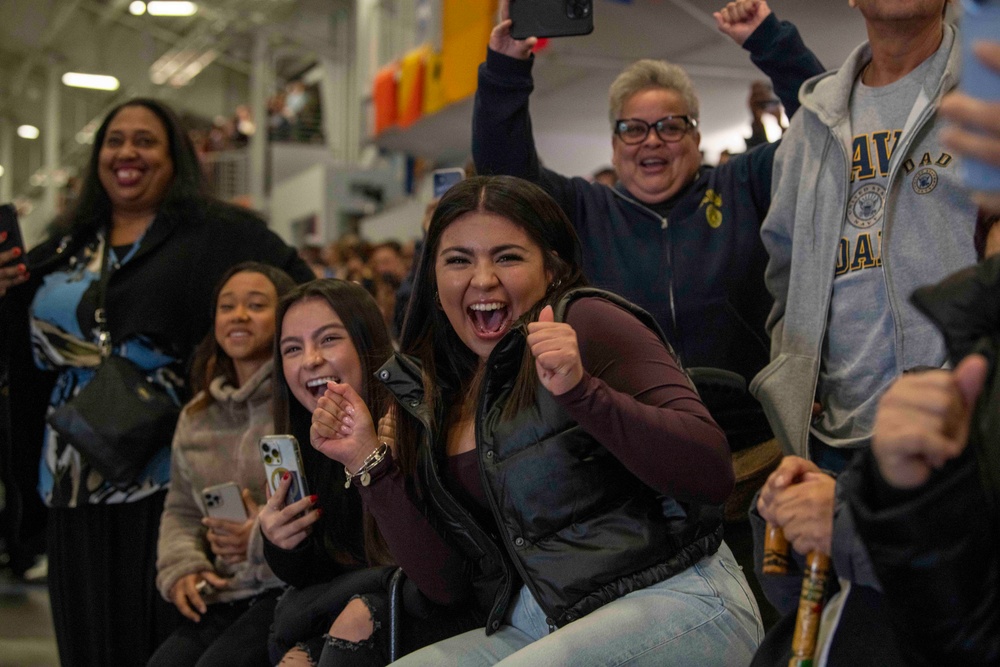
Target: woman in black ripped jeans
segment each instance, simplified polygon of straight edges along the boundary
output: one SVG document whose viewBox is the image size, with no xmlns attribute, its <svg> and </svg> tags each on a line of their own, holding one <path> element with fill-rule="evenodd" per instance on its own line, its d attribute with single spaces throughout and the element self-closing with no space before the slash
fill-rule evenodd
<svg viewBox="0 0 1000 667">
<path fill-rule="evenodd" d="M 347 383 L 383 414 L 390 398 L 380 383 L 370 381 L 378 367 L 392 354 L 392 347 L 377 303 L 359 284 L 340 280 L 317 280 L 292 290 L 279 304 L 276 315 L 275 372 L 274 419 L 276 432 L 294 434 L 299 442 L 309 495 L 288 505 L 283 501 L 294 480 L 285 478 L 260 512 L 260 526 L 265 539 L 264 554 L 272 570 L 291 586 L 278 603 L 269 639 L 270 661 L 284 665 L 384 665 L 388 663 L 388 581 L 396 567 L 371 518 L 364 516 L 356 488 L 346 488 L 344 467 L 308 445 L 311 414 L 329 383 Z M 476 616 L 450 610 L 446 614 L 409 584 L 404 587 L 403 651 L 409 651 L 469 629 L 483 622 Z M 353 628 L 332 623 L 346 606 L 364 604 L 372 613 L 363 615 L 369 629 L 365 642 L 354 642 L 358 637 Z M 391 439 L 391 427 L 384 421 L 381 436 Z"/>
</svg>

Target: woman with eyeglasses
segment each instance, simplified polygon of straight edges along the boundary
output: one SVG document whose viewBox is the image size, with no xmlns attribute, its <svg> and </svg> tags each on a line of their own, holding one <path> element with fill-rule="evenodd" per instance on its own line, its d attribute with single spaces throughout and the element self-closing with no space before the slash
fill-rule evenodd
<svg viewBox="0 0 1000 667">
<path fill-rule="evenodd" d="M 565 176 L 543 167 L 536 152 L 529 111 L 535 38 L 513 39 L 506 0 L 500 3 L 503 20 L 493 29 L 485 62 L 480 67 L 473 121 L 473 152 L 477 173 L 515 175 L 537 184 L 553 197 L 569 218 L 582 243 L 583 270 L 593 284 L 621 295 L 652 314 L 686 367 L 707 366 L 739 373 L 748 382 L 770 361 L 765 322 L 772 302 L 763 280 L 767 257 L 758 234 L 769 204 L 771 171 L 776 144 L 739 156 L 720 168 L 704 165 L 700 151 L 699 100 L 691 80 L 681 67 L 661 60 L 639 60 L 625 67 L 608 90 L 610 138 L 618 184 L 610 186 Z M 749 51 L 755 63 L 774 80 L 774 89 L 791 116 L 798 107 L 797 92 L 802 82 L 825 69 L 804 45 L 793 25 L 778 20 L 761 0 L 741 0 L 723 8 L 717 17 L 721 29 Z M 760 404 L 747 395 L 732 401 L 729 414 L 712 413 L 726 432 L 734 451 L 772 437 Z M 666 7 L 663 20 L 671 20 Z"/>
</svg>

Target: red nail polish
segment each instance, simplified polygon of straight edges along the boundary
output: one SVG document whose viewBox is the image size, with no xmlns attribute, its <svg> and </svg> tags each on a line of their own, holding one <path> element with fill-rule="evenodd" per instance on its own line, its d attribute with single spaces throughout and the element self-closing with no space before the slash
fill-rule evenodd
<svg viewBox="0 0 1000 667">
<path fill-rule="evenodd" d="M 27 275 L 27 268 L 25 264 L 19 264 L 17 267 L 17 271 L 21 274 L 23 275 Z"/>
<path fill-rule="evenodd" d="M 316 508 L 315 511 L 318 517 L 322 516 L 323 512 L 322 508 Z"/>
<path fill-rule="evenodd" d="M 7 238 L 8 235 L 7 232 L 0 232 L 0 243 L 4 242 Z"/>
<path fill-rule="evenodd" d="M 22 252 L 21 248 L 16 246 L 12 250 L 12 254 L 14 258 L 21 256 Z"/>
<path fill-rule="evenodd" d="M 310 500 L 311 503 L 314 504 L 316 503 L 318 499 L 318 495 L 314 495 L 316 494 L 309 496 Z"/>
<path fill-rule="evenodd" d="M 290 478 L 290 473 L 286 472 L 282 477 L 282 481 L 287 480 Z"/>
</svg>

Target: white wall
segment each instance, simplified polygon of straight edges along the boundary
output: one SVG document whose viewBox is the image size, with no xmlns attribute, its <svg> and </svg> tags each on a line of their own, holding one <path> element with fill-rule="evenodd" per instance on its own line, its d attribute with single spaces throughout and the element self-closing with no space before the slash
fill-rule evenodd
<svg viewBox="0 0 1000 667">
<path fill-rule="evenodd" d="M 422 235 L 421 225 L 426 205 L 423 201 L 417 198 L 411 198 L 405 202 L 379 214 L 367 217 L 361 222 L 360 230 L 361 236 L 365 239 L 375 243 L 390 239 L 394 239 L 404 242 L 410 239 L 419 239 Z"/>
<path fill-rule="evenodd" d="M 316 215 L 318 229 L 324 229 L 328 222 L 329 203 L 328 184 L 330 167 L 320 164 L 304 170 L 274 186 L 271 193 L 270 220 L 269 227 L 287 243 L 297 245 L 301 240 L 293 238 L 292 222 L 310 215 Z M 319 244 L 326 242 L 326 239 L 316 239 Z"/>
</svg>

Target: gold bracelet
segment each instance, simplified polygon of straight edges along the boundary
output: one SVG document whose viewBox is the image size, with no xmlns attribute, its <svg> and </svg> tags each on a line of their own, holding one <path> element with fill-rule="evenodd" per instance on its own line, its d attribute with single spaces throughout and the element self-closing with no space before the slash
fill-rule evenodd
<svg viewBox="0 0 1000 667">
<path fill-rule="evenodd" d="M 353 475 L 345 465 L 345 489 L 350 488 L 354 479 L 360 478 L 361 485 L 365 487 L 369 486 L 371 479 L 370 471 L 385 459 L 389 449 L 387 443 L 382 443 L 365 459 L 360 467 Z"/>
</svg>

